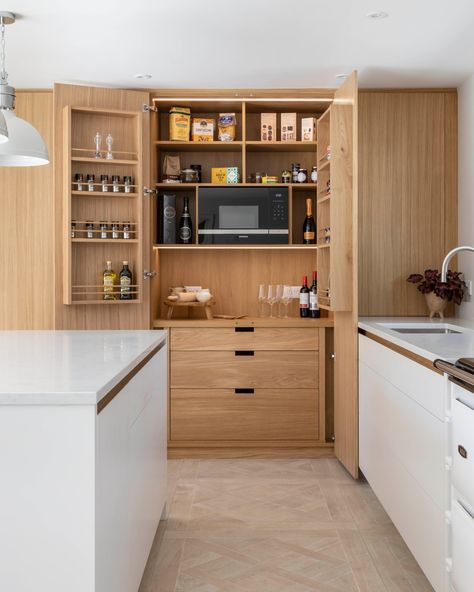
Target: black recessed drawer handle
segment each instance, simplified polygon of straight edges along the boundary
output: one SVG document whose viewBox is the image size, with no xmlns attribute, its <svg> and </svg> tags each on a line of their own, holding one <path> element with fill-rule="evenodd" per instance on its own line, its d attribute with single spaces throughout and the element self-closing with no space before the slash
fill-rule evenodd
<svg viewBox="0 0 474 592">
<path fill-rule="evenodd" d="M 462 445 L 458 445 L 458 452 L 462 458 L 467 459 L 468 455 L 467 450 Z"/>
<path fill-rule="evenodd" d="M 254 394 L 254 392 L 255 392 L 253 388 L 235 388 L 234 391 L 235 394 Z"/>
<path fill-rule="evenodd" d="M 254 327 L 236 327 L 235 330 L 235 332 L 254 332 Z"/>
<path fill-rule="evenodd" d="M 250 350 L 243 350 L 239 351 L 235 351 L 235 356 L 254 356 L 255 352 Z"/>
</svg>

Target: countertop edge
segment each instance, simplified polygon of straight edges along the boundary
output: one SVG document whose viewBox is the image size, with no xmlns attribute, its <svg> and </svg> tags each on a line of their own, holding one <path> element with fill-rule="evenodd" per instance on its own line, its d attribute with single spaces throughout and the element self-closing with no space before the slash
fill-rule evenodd
<svg viewBox="0 0 474 592">
<path fill-rule="evenodd" d="M 271 318 L 245 317 L 240 319 L 155 319 L 152 324 L 153 328 L 157 329 L 164 328 L 219 328 L 246 327 L 269 328 L 330 328 L 334 327 L 334 320 L 329 318 L 309 319 L 296 317 L 287 319 L 281 318 L 269 319 Z"/>
</svg>

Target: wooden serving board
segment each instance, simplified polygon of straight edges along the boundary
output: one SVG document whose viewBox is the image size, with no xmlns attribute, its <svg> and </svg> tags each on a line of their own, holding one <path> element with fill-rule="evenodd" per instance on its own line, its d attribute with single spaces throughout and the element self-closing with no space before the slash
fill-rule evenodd
<svg viewBox="0 0 474 592">
<path fill-rule="evenodd" d="M 171 319 L 173 312 L 173 308 L 184 307 L 194 307 L 203 308 L 205 311 L 207 319 L 213 319 L 212 307 L 215 303 L 215 301 L 212 297 L 211 299 L 205 302 L 194 301 L 190 302 L 184 302 L 165 300 L 164 303 L 167 307 L 168 305 L 167 319 Z"/>
</svg>

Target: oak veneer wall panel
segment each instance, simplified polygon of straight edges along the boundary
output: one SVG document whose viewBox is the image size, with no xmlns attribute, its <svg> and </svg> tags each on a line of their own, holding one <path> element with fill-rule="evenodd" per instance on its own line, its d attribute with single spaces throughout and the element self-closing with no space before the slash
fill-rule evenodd
<svg viewBox="0 0 474 592">
<path fill-rule="evenodd" d="M 53 164 L 36 167 L 0 167 L 0 266 L 5 278 L 0 287 L 0 329 L 52 329 L 54 324 L 54 209 L 53 186 Z M 16 113 L 37 128 L 47 143 L 51 161 L 53 156 L 53 91 L 17 91 Z"/>
<path fill-rule="evenodd" d="M 54 132 L 55 148 L 54 152 L 55 162 L 54 197 L 55 205 L 55 269 L 56 273 L 55 290 L 55 329 L 144 329 L 150 327 L 150 309 L 149 288 L 145 283 L 142 298 L 143 304 L 116 305 L 64 305 L 62 290 L 63 250 L 62 231 L 63 185 L 63 108 L 67 105 L 78 107 L 89 107 L 130 111 L 139 111 L 144 103 L 149 103 L 149 92 L 129 91 L 116 89 L 56 84 L 54 88 Z M 148 166 L 150 155 L 150 139 L 146 130 L 142 138 L 144 169 Z M 144 247 L 151 243 L 150 236 L 149 216 L 145 212 L 142 238 Z M 148 267 L 148 254 L 144 252 L 144 268 Z M 147 208 L 150 203 L 144 202 L 142 207 Z M 100 274 L 100 264 L 105 262 L 97 261 Z M 143 118 L 150 116 L 143 113 Z"/>
<path fill-rule="evenodd" d="M 413 316 L 426 314 L 426 306 L 422 295 L 405 280 L 411 272 L 420 272 L 429 267 L 439 268 L 446 252 L 455 244 L 457 235 L 457 189 L 456 185 L 457 165 L 457 98 L 455 92 L 391 92 L 360 92 L 359 100 L 359 314 L 373 316 Z"/>
</svg>

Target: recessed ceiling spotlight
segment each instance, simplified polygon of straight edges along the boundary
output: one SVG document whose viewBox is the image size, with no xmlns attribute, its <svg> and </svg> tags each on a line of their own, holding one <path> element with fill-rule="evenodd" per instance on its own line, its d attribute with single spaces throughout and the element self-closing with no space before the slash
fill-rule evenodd
<svg viewBox="0 0 474 592">
<path fill-rule="evenodd" d="M 381 11 L 374 11 L 376 12 L 371 12 L 366 15 L 368 17 L 367 18 L 375 20 L 379 19 L 383 19 L 388 18 L 389 14 L 387 12 Z"/>
<path fill-rule="evenodd" d="M 137 74 L 136 73 L 135 78 L 140 79 L 148 79 L 152 78 L 152 75 L 150 74 L 146 74 L 147 73 L 143 74 Z"/>
</svg>

